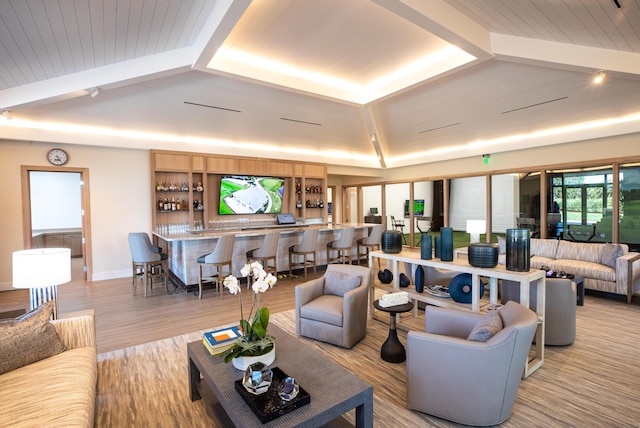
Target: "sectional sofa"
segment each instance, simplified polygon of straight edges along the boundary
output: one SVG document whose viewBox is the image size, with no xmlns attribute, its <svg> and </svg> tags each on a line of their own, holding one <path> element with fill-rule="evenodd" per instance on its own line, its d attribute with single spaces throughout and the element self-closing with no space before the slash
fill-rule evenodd
<svg viewBox="0 0 640 428">
<path fill-rule="evenodd" d="M 632 296 L 640 289 L 640 253 L 630 251 L 627 244 L 614 244 L 579 242 L 563 240 L 531 238 L 531 269 L 537 269 L 547 267 L 556 272 L 564 272 L 584 277 L 584 288 L 626 296 L 627 302 L 631 303 Z M 499 262 L 504 264 L 505 256 L 504 241 L 499 240 L 500 255 Z"/>
</svg>

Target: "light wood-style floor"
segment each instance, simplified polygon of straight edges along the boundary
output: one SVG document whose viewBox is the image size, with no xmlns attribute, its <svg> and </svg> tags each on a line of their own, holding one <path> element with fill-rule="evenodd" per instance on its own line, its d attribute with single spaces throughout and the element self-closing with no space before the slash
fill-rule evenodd
<svg viewBox="0 0 640 428">
<path fill-rule="evenodd" d="M 240 319 L 240 297 L 226 291 L 220 300 L 216 289 L 204 290 L 202 300 L 192 293 L 186 293 L 169 285 L 170 294 L 166 294 L 163 285 L 159 282 L 154 282 L 153 290 L 149 290 L 148 297 L 144 299 L 142 283 L 138 283 L 137 292 L 134 297 L 131 277 L 111 280 L 91 282 L 76 280 L 58 287 L 59 316 L 87 309 L 94 309 L 96 318 L 97 346 L 100 353 L 184 334 L 234 322 Z M 261 295 L 261 303 L 274 313 L 294 308 L 294 286 L 304 281 L 303 277 L 292 279 L 279 279 L 275 287 Z M 0 291 L 0 312 L 18 309 L 29 309 L 29 290 Z M 244 317 L 248 317 L 250 311 L 252 292 L 243 285 Z M 318 273 L 308 275 L 308 280 L 323 273 L 321 267 Z M 73 259 L 73 269 L 76 269 L 77 260 Z M 73 279 L 82 276 L 72 275 Z"/>
</svg>

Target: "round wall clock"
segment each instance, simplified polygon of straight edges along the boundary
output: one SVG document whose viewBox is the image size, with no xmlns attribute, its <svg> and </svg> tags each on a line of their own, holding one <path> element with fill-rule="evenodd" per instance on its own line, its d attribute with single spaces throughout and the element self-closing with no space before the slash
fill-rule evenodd
<svg viewBox="0 0 640 428">
<path fill-rule="evenodd" d="M 68 160 L 68 154 L 63 149 L 55 148 L 48 152 L 47 158 L 50 163 L 54 165 L 59 166 L 64 165 Z"/>
</svg>

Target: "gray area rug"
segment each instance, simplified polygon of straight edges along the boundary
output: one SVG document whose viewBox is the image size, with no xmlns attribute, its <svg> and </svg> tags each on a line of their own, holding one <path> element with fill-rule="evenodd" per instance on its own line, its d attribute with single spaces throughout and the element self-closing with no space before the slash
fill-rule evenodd
<svg viewBox="0 0 640 428">
<path fill-rule="evenodd" d="M 578 308 L 578 338 L 570 347 L 546 347 L 545 365 L 521 383 L 511 417 L 501 426 L 510 427 L 612 427 L 636 427 L 640 416 L 637 405 L 637 395 L 640 390 L 640 369 L 637 362 L 637 344 L 640 340 L 640 308 L 636 305 L 628 305 L 603 299 L 589 299 L 586 305 Z M 96 427 L 224 427 L 212 418 L 202 401 L 191 402 L 189 398 L 186 343 L 202 339 L 202 331 L 101 354 L 98 358 L 98 374 Z M 460 426 L 446 421 L 406 409 L 405 364 L 391 364 L 380 360 L 379 350 L 388 333 L 388 323 L 369 320 L 366 338 L 350 350 L 303 338 L 304 342 L 351 371 L 374 386 L 374 423 L 376 427 L 422 426 L 438 427 Z M 272 315 L 272 322 L 295 335 L 294 311 L 290 310 Z M 406 334 L 399 331 L 400 340 L 406 344 Z M 353 423 L 353 414 L 347 414 L 346 419 Z"/>
</svg>

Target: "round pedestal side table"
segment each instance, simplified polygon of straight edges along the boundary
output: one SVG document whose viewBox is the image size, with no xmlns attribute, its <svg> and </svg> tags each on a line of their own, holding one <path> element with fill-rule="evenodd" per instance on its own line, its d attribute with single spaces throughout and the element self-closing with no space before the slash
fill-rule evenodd
<svg viewBox="0 0 640 428">
<path fill-rule="evenodd" d="M 397 335 L 396 322 L 396 314 L 410 312 L 415 305 L 411 302 L 404 304 L 385 307 L 381 306 L 379 300 L 375 300 L 373 304 L 376 309 L 390 313 L 390 322 L 388 338 L 382 346 L 380 354 L 382 359 L 385 361 L 393 363 L 400 363 L 406 361 L 406 355 L 405 348 L 399 340 Z"/>
</svg>

